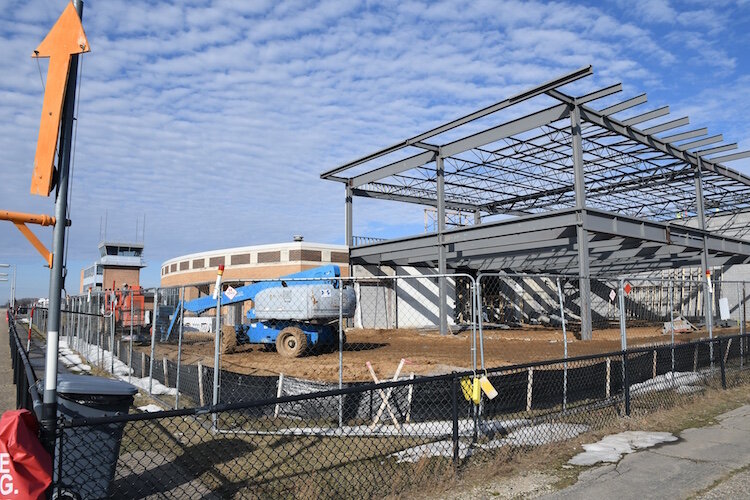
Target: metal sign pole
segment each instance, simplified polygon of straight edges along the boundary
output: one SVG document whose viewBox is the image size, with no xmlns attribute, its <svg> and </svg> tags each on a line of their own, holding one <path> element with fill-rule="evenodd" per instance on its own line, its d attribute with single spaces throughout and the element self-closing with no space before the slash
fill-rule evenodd
<svg viewBox="0 0 750 500">
<path fill-rule="evenodd" d="M 78 55 L 73 54 L 70 60 L 70 66 L 61 121 L 60 144 L 58 158 L 58 178 L 55 211 L 56 222 L 53 233 L 53 259 L 49 292 L 49 310 L 45 368 L 45 378 L 41 424 L 43 431 L 43 440 L 48 450 L 53 450 L 56 432 L 57 398 L 58 343 L 59 339 L 61 295 L 64 285 L 65 272 L 64 267 L 65 234 L 67 226 L 69 178 L 72 136 L 77 78 Z M 80 19 L 82 18 L 83 0 L 74 0 L 74 6 Z"/>
</svg>

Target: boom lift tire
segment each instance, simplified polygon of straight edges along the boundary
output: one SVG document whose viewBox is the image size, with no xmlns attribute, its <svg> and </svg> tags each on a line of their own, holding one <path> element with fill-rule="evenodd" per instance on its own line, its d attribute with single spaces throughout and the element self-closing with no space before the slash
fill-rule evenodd
<svg viewBox="0 0 750 500">
<path fill-rule="evenodd" d="M 306 352 L 308 346 L 307 337 L 300 328 L 291 326 L 283 329 L 278 335 L 276 341 L 276 346 L 278 353 L 285 357 L 295 358 L 300 356 Z"/>
</svg>

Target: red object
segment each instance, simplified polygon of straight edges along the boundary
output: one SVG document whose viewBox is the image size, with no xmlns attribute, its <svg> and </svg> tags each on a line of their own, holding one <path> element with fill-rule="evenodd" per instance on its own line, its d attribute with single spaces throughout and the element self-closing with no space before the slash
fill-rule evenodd
<svg viewBox="0 0 750 500">
<path fill-rule="evenodd" d="M 7 411 L 0 418 L 0 497 L 5 498 L 19 498 L 40 499 L 45 498 L 45 492 L 52 482 L 52 459 L 42 445 L 38 438 L 38 423 L 34 415 L 26 409 Z"/>
<path fill-rule="evenodd" d="M 30 317 L 29 320 L 28 339 L 30 342 L 32 330 L 33 317 L 34 318 L 35 305 L 33 305 L 31 311 Z"/>
<path fill-rule="evenodd" d="M 632 289 L 632 286 L 629 284 L 631 283 L 626 283 L 624 287 L 624 290 L 626 295 L 630 293 Z"/>
</svg>

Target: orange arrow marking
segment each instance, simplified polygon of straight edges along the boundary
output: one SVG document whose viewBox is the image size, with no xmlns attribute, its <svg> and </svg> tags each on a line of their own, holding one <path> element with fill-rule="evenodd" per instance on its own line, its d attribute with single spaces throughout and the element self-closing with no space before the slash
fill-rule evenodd
<svg viewBox="0 0 750 500">
<path fill-rule="evenodd" d="M 50 57 L 37 146 L 34 162 L 34 169 L 30 193 L 48 197 L 51 190 L 54 167 L 54 158 L 58 140 L 61 117 L 72 55 L 89 52 L 90 48 L 79 17 L 71 1 L 34 53 L 31 57 Z"/>
</svg>

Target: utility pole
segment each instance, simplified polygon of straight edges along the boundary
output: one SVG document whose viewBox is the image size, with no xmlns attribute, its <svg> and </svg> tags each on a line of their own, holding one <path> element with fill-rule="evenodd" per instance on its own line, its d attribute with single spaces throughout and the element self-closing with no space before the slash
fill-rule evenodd
<svg viewBox="0 0 750 500">
<path fill-rule="evenodd" d="M 50 280 L 45 371 L 45 378 L 41 424 L 43 442 L 49 450 L 54 450 L 57 418 L 57 396 L 58 342 L 60 323 L 61 296 L 66 272 L 64 268 L 65 234 L 67 226 L 69 179 L 72 137 L 77 78 L 78 54 L 71 54 L 70 63 L 62 114 L 58 158 L 58 176 L 55 209 L 56 222 L 53 233 L 53 259 Z M 83 0 L 72 0 L 78 15 L 82 19 Z"/>
<path fill-rule="evenodd" d="M 0 273 L 0 282 L 4 282 L 9 280 L 8 279 L 7 273 Z M 11 311 L 13 307 L 12 304 L 12 288 L 11 289 L 11 297 L 9 301 L 10 305 L 10 306 Z M 10 264 L 0 264 L 0 268 L 8 268 Z M 11 282 L 11 288 L 12 284 Z"/>
</svg>

